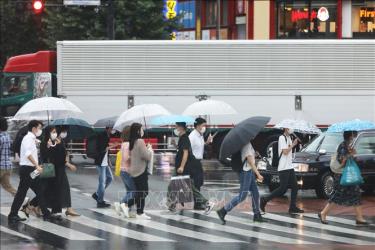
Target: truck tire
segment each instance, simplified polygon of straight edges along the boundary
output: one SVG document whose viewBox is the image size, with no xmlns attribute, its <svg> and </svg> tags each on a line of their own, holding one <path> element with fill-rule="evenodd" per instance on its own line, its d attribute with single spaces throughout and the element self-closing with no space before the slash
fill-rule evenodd
<svg viewBox="0 0 375 250">
<path fill-rule="evenodd" d="M 330 197 L 334 190 L 334 181 L 333 174 L 329 171 L 327 171 L 320 175 L 319 181 L 316 187 L 315 188 L 316 196 L 317 194 L 318 198 L 328 199 Z"/>
</svg>

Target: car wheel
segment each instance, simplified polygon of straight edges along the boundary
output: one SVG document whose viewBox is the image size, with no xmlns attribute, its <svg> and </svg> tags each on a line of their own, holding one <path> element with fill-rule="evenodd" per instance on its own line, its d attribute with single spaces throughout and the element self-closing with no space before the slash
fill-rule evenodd
<svg viewBox="0 0 375 250">
<path fill-rule="evenodd" d="M 333 174 L 329 171 L 327 171 L 320 176 L 320 180 L 318 185 L 315 190 L 318 197 L 321 198 L 327 199 L 330 197 L 334 190 L 334 179 Z"/>
</svg>

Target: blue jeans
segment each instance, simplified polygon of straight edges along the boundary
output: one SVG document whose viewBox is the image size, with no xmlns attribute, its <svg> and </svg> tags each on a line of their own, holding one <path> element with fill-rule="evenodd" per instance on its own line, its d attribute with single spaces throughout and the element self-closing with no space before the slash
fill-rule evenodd
<svg viewBox="0 0 375 250">
<path fill-rule="evenodd" d="M 132 199 L 134 199 L 136 189 L 135 186 L 133 179 L 127 172 L 123 171 L 122 170 L 120 175 L 124 184 L 126 189 L 126 193 L 122 200 L 121 199 L 121 203 L 125 203 L 128 204 L 128 202 Z"/>
<path fill-rule="evenodd" d="M 98 188 L 96 193 L 98 197 L 98 202 L 102 202 L 104 201 L 104 197 L 105 189 L 109 186 L 113 179 L 113 175 L 111 170 L 109 166 L 97 166 L 97 170 L 99 175 L 99 179 Z"/>
<path fill-rule="evenodd" d="M 254 214 L 260 214 L 259 204 L 260 200 L 259 192 L 258 189 L 255 176 L 253 172 L 251 171 L 241 171 L 240 176 L 240 190 L 239 194 L 235 197 L 228 203 L 224 206 L 224 209 L 228 212 L 230 211 L 241 202 L 245 200 L 250 191 L 251 192 L 252 200 L 252 206 Z"/>
</svg>

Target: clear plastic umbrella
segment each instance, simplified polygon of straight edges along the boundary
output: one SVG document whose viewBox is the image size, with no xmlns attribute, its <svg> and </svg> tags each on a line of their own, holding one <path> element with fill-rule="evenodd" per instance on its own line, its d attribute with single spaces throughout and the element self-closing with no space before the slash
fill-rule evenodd
<svg viewBox="0 0 375 250">
<path fill-rule="evenodd" d="M 294 129 L 294 131 L 298 133 L 309 134 L 320 134 L 321 132 L 322 131 L 313 124 L 309 122 L 304 120 L 284 119 L 279 123 L 274 126 L 274 128 L 283 129 L 283 128 L 287 128 Z"/>
<path fill-rule="evenodd" d="M 223 101 L 213 100 L 205 100 L 203 101 L 199 101 L 192 104 L 187 107 L 183 113 L 183 115 L 197 116 L 201 116 L 208 115 L 208 116 L 215 115 L 226 115 L 237 114 L 237 112 L 232 106 L 227 103 Z"/>
<path fill-rule="evenodd" d="M 45 97 L 41 98 L 38 98 L 30 101 L 25 104 L 16 114 L 12 120 L 32 120 L 34 119 L 48 121 L 52 120 L 70 118 L 70 117 L 77 118 L 83 113 L 78 107 L 71 102 L 65 99 L 53 97 Z"/>
<path fill-rule="evenodd" d="M 146 119 L 158 116 L 168 115 L 172 114 L 169 111 L 162 106 L 158 104 L 143 104 L 141 105 L 137 105 L 123 112 L 117 120 L 114 126 L 114 129 L 121 131 L 125 126 L 135 122 L 143 123 L 147 129 L 147 123 Z"/>
</svg>

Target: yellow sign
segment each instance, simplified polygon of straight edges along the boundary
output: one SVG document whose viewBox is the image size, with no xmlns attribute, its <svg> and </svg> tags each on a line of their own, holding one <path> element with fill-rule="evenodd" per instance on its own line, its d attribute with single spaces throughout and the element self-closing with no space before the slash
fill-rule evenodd
<svg viewBox="0 0 375 250">
<path fill-rule="evenodd" d="M 178 0 L 167 0 L 166 2 L 166 6 L 167 10 L 165 14 L 165 17 L 168 19 L 172 19 L 176 17 L 177 15 L 176 9 L 177 1 Z"/>
<path fill-rule="evenodd" d="M 363 18 L 367 18 L 371 17 L 374 18 L 375 16 L 375 10 L 367 9 L 361 9 L 360 12 L 360 17 Z"/>
<path fill-rule="evenodd" d="M 171 39 L 172 40 L 176 40 L 176 32 L 172 32 L 170 35 Z"/>
</svg>

